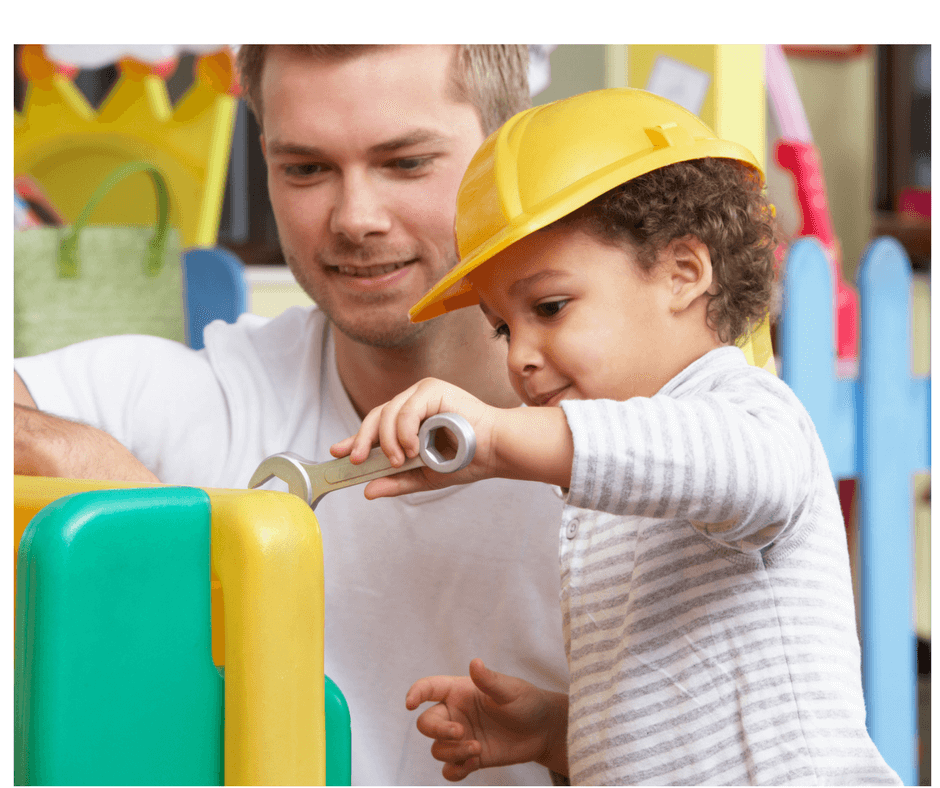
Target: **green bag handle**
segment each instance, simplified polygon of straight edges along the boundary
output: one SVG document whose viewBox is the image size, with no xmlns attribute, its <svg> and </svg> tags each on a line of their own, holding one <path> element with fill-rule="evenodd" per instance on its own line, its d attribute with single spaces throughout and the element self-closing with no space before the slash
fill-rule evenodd
<svg viewBox="0 0 940 788">
<path fill-rule="evenodd" d="M 103 181 L 69 231 L 60 243 L 57 262 L 59 278 L 75 278 L 79 277 L 78 238 L 79 234 L 100 202 L 118 183 L 131 175 L 145 171 L 150 177 L 154 187 L 157 201 L 158 215 L 154 233 L 150 241 L 144 267 L 145 274 L 156 277 L 162 267 L 166 240 L 169 228 L 168 220 L 169 212 L 169 191 L 165 178 L 156 167 L 148 163 L 137 161 L 120 166 Z"/>
</svg>

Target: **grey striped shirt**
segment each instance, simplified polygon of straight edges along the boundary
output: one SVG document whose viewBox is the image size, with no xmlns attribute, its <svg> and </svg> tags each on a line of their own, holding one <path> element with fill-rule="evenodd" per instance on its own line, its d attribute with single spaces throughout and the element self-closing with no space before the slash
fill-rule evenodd
<svg viewBox="0 0 940 788">
<path fill-rule="evenodd" d="M 563 622 L 570 669 L 568 752 L 571 783 L 597 785 L 761 784 L 902 784 L 867 736 L 860 675 L 860 656 L 845 533 L 834 481 L 811 419 L 790 389 L 772 374 L 748 365 L 740 349 L 725 346 L 695 361 L 652 398 L 562 402 L 576 446 L 571 482 L 560 535 Z"/>
</svg>

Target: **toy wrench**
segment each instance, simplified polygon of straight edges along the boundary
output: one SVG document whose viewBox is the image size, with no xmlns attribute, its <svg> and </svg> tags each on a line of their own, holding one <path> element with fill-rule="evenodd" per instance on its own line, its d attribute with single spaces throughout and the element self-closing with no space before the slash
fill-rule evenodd
<svg viewBox="0 0 940 788">
<path fill-rule="evenodd" d="M 291 452 L 283 452 L 265 458 L 253 474 L 248 486 L 254 489 L 274 477 L 287 483 L 289 492 L 303 499 L 314 509 L 321 498 L 331 491 L 355 485 L 422 466 L 426 466 L 438 472 L 449 473 L 462 469 L 472 461 L 476 447 L 475 433 L 469 423 L 457 413 L 438 413 L 425 420 L 419 430 L 419 456 L 407 460 L 399 467 L 392 466 L 380 447 L 373 448 L 366 460 L 355 466 L 348 457 L 321 463 L 312 463 Z M 456 437 L 457 443 L 456 455 L 451 459 L 445 459 L 435 446 L 435 437 L 439 429 L 446 429 Z"/>
</svg>

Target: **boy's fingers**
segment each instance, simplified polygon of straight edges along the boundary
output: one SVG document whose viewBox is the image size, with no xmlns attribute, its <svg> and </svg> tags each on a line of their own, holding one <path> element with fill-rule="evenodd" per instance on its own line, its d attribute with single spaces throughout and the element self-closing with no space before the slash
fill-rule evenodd
<svg viewBox="0 0 940 788">
<path fill-rule="evenodd" d="M 333 456 L 337 458 L 341 458 L 347 456 L 351 450 L 355 436 L 351 436 L 339 442 L 330 447 L 330 451 Z"/>
<path fill-rule="evenodd" d="M 514 701 L 519 695 L 518 679 L 501 674 L 486 667 L 480 658 L 476 658 L 470 662 L 469 674 L 476 687 L 492 699 L 495 703 L 502 705 Z"/>
<path fill-rule="evenodd" d="M 352 462 L 356 464 L 363 462 L 367 457 L 378 436 L 378 424 L 382 409 L 376 408 L 369 412 L 364 419 L 357 434 L 351 438 L 353 442 L 349 455 Z"/>
<path fill-rule="evenodd" d="M 431 489 L 424 476 L 421 467 L 400 473 L 373 480 L 367 484 L 364 490 L 365 497 L 369 500 L 384 497 L 392 497 Z"/>
<path fill-rule="evenodd" d="M 435 740 L 435 748 L 438 744 L 451 746 L 461 741 L 466 732 L 463 725 L 450 719 L 450 715 L 444 704 L 436 704 L 421 714 L 416 721 L 416 727 L 422 735 Z M 468 751 L 463 757 L 467 757 L 473 753 Z M 439 758 L 443 760 L 450 760 L 450 758 Z"/>
<path fill-rule="evenodd" d="M 423 418 L 415 413 L 403 411 L 399 416 L 397 427 L 397 436 L 403 449 L 408 457 L 414 457 L 418 455 L 420 448 L 420 443 L 418 435 Z"/>
<path fill-rule="evenodd" d="M 440 702 L 446 699 L 453 687 L 454 678 L 447 676 L 434 676 L 418 679 L 409 689 L 406 695 L 406 706 L 410 711 L 415 709 L 424 702 Z"/>
<path fill-rule="evenodd" d="M 439 740 L 432 743 L 431 754 L 435 759 L 452 763 L 459 764 L 475 757 L 480 757 L 482 750 L 482 745 L 477 740 L 453 741 L 443 741 Z"/>
<path fill-rule="evenodd" d="M 462 780 L 470 774 L 480 769 L 480 757 L 473 757 L 459 763 L 446 763 L 442 770 L 442 776 L 449 781 L 454 782 Z"/>
<path fill-rule="evenodd" d="M 420 445 L 418 436 L 421 425 L 425 419 L 439 412 L 438 408 L 429 401 L 420 393 L 416 392 L 414 396 L 403 403 L 396 420 L 397 438 L 408 457 L 418 456 Z"/>
<path fill-rule="evenodd" d="M 383 411 L 381 420 L 378 426 L 378 438 L 383 450 L 391 463 L 395 466 L 401 465 L 405 460 L 405 453 L 399 442 L 397 424 L 399 411 L 397 407 L 392 408 L 392 403 L 388 404 Z"/>
</svg>

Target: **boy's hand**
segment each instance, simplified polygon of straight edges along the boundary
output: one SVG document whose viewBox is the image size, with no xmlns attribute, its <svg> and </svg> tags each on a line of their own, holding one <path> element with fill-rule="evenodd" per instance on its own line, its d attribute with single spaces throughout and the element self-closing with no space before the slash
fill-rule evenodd
<svg viewBox="0 0 940 788">
<path fill-rule="evenodd" d="M 476 449 L 473 461 L 465 469 L 449 474 L 441 474 L 426 468 L 421 468 L 372 481 L 365 487 L 365 496 L 370 499 L 463 484 L 494 476 L 492 443 L 494 423 L 499 409 L 490 406 L 460 388 L 433 378 L 428 378 L 418 382 L 385 404 L 374 409 L 367 414 L 357 434 L 331 447 L 331 453 L 337 457 L 349 456 L 353 463 L 364 462 L 375 442 L 379 443 L 394 467 L 419 454 L 418 434 L 421 423 L 434 414 L 445 412 L 458 413 L 466 418 L 476 434 Z"/>
<path fill-rule="evenodd" d="M 567 696 L 545 691 L 526 681 L 489 670 L 479 658 L 471 661 L 468 677 L 437 676 L 421 679 L 410 688 L 406 697 L 406 707 L 412 711 L 428 700 L 436 704 L 422 713 L 417 720 L 418 731 L 434 740 L 431 749 L 432 756 L 445 764 L 441 773 L 447 780 L 456 781 L 481 768 L 536 761 L 559 773 L 567 773 L 566 744 Z"/>
<path fill-rule="evenodd" d="M 573 454 L 573 440 L 562 409 L 555 407 L 541 407 L 502 409 L 491 406 L 456 386 L 433 378 L 425 378 L 384 404 L 367 413 L 357 434 L 332 446 L 331 453 L 338 458 L 349 456 L 354 465 L 365 461 L 374 443 L 379 443 L 392 465 L 397 467 L 419 454 L 419 427 L 424 420 L 437 413 L 454 412 L 466 418 L 476 434 L 476 449 L 473 460 L 466 468 L 447 475 L 423 467 L 371 481 L 364 489 L 365 498 L 371 499 L 429 490 L 496 477 L 537 481 L 567 487 L 570 483 Z"/>
</svg>

